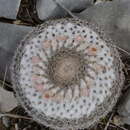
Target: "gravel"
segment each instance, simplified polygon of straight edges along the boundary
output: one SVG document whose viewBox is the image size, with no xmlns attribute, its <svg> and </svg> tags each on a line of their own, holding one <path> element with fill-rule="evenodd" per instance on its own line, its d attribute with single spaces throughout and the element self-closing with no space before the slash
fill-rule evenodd
<svg viewBox="0 0 130 130">
<path fill-rule="evenodd" d="M 31 29 L 32 31 L 32 27 L 22 26 L 13 24 L 1 23 L 0 21 L 0 30 L 3 30 L 1 31 L 0 32 L 0 61 L 1 59 L 0 66 L 0 79 L 2 80 L 4 79 L 5 71 L 6 73 L 6 68 L 8 68 L 6 76 L 6 80 L 9 81 L 10 81 L 10 70 L 9 72 L 10 65 L 12 62 L 12 58 L 16 49 L 16 48 L 20 41 Z"/>
<path fill-rule="evenodd" d="M 0 0 L 0 17 L 4 17 L 10 19 L 16 19 L 16 18 L 19 8 L 21 1 L 22 0 Z"/>
<path fill-rule="evenodd" d="M 90 21 L 99 25 L 106 33 L 108 35 L 115 41 L 116 41 L 117 45 L 124 49 L 128 51 L 130 51 L 129 41 L 130 41 L 130 6 L 130 1 L 128 0 L 122 1 L 117 0 L 115 1 L 109 2 L 105 2 L 97 4 L 96 5 L 89 8 L 79 14 L 78 13 L 78 17 L 82 19 L 86 19 Z"/>
<path fill-rule="evenodd" d="M 66 16 L 66 12 L 60 7 L 55 4 L 53 0 L 37 0 L 37 4 L 36 6 L 39 18 L 42 20 L 45 20 L 49 18 L 53 18 L 62 17 Z M 91 5 L 92 5 L 94 0 L 56 0 L 63 5 L 68 9 L 73 12 L 77 12 L 81 11 L 85 9 Z"/>
</svg>

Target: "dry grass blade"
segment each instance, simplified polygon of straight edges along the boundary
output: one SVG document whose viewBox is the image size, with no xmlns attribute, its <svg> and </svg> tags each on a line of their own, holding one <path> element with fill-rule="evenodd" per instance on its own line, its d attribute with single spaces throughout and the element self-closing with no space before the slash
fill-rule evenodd
<svg viewBox="0 0 130 130">
<path fill-rule="evenodd" d="M 52 0 L 54 3 L 63 9 L 73 18 L 77 18 L 77 16 L 75 16 L 72 12 L 59 2 L 56 0 Z"/>
<path fill-rule="evenodd" d="M 117 49 L 123 52 L 129 56 L 130 56 L 130 53 L 122 48 L 117 46 L 115 46 Z"/>
<path fill-rule="evenodd" d="M 18 125 L 19 124 L 15 124 L 15 130 L 19 130 Z"/>
<path fill-rule="evenodd" d="M 6 67 L 4 77 L 2 85 L 2 87 L 3 89 L 5 84 L 7 72 L 8 70 L 7 65 Z"/>
<path fill-rule="evenodd" d="M 9 84 L 5 82 L 4 82 L 4 86 L 6 86 L 10 88 L 12 88 L 11 84 Z M 0 80 L 0 85 L 2 85 L 3 84 L 3 80 Z"/>
<path fill-rule="evenodd" d="M 104 129 L 105 130 L 107 130 L 109 125 L 110 124 L 112 119 L 114 115 L 114 113 L 112 113 Z"/>
<path fill-rule="evenodd" d="M 18 118 L 19 119 L 20 117 L 20 119 L 33 120 L 32 118 L 27 117 L 19 115 L 11 114 L 5 114 L 7 113 L 1 114 L 0 112 L 0 118 L 3 117 Z"/>
<path fill-rule="evenodd" d="M 110 126 L 112 127 L 119 128 L 123 130 L 129 130 L 125 128 L 117 125 L 113 123 L 111 123 Z"/>
</svg>

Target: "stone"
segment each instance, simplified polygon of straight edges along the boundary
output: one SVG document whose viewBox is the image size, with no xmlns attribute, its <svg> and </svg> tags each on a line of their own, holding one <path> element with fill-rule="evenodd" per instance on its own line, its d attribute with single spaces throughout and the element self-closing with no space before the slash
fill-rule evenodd
<svg viewBox="0 0 130 130">
<path fill-rule="evenodd" d="M 16 48 L 20 41 L 31 29 L 32 31 L 32 27 L 23 26 L 11 24 L 3 23 L 0 22 L 0 30 L 3 30 L 1 31 L 0 32 L 0 79 L 3 80 L 4 78 L 4 76 L 7 69 L 6 78 L 7 79 L 5 80 L 10 81 L 10 67 L 14 53 L 16 50 Z"/>
<path fill-rule="evenodd" d="M 38 13 L 38 15 L 41 20 L 45 20 L 51 18 L 63 17 L 66 16 L 67 13 L 60 7 L 58 6 L 57 5 L 53 0 L 37 0 L 36 8 Z M 73 12 L 77 12 L 81 11 L 85 9 L 91 5 L 92 5 L 94 0 L 56 0 L 63 5 L 68 9 Z"/>
<path fill-rule="evenodd" d="M 22 0 L 0 0 L 0 17 L 2 17 L 12 19 L 16 19 L 16 18 L 19 8 L 21 1 Z"/>
<path fill-rule="evenodd" d="M 0 86 L 0 112 L 8 112 L 15 108 L 18 104 L 16 98 L 15 98 L 13 93 L 5 90 Z"/>
<path fill-rule="evenodd" d="M 128 0 L 122 1 L 124 0 L 115 0 L 117 1 L 108 2 L 104 2 L 97 4 L 94 6 L 92 6 L 79 14 L 77 14 L 78 17 L 82 19 L 86 19 L 91 22 L 94 23 L 98 24 L 105 32 L 106 34 L 110 36 L 113 41 L 115 41 L 116 45 L 117 45 L 122 48 L 130 52 L 130 42 L 129 44 L 130 38 L 130 1 Z"/>
<path fill-rule="evenodd" d="M 123 98 L 122 98 L 120 103 L 118 107 L 118 113 L 120 116 L 123 122 L 123 123 L 128 124 L 130 125 L 130 88 L 123 96 Z"/>
</svg>

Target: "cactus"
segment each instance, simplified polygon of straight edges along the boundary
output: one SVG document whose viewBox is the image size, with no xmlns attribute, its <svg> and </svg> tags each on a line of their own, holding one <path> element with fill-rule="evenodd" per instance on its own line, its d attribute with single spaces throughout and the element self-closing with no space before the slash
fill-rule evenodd
<svg viewBox="0 0 130 130">
<path fill-rule="evenodd" d="M 28 34 L 25 38 L 20 44 L 15 54 L 12 65 L 11 69 L 12 73 L 12 83 L 18 99 L 21 104 L 27 111 L 33 119 L 44 125 L 51 127 L 55 129 L 64 129 L 66 130 L 72 128 L 78 129 L 79 128 L 87 128 L 94 125 L 96 123 L 110 112 L 116 103 L 119 96 L 124 83 L 124 74 L 122 70 L 123 66 L 120 56 L 115 46 L 113 46 L 113 42 L 95 25 L 82 20 L 70 18 L 65 18 L 67 19 L 51 20 L 46 22 L 35 28 L 32 32 Z"/>
</svg>

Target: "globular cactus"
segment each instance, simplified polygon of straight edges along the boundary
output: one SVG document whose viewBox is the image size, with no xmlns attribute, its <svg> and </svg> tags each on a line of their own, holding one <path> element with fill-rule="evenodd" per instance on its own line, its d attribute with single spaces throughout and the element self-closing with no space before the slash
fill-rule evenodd
<svg viewBox="0 0 130 130">
<path fill-rule="evenodd" d="M 44 125 L 57 129 L 64 129 L 66 130 L 70 128 L 87 128 L 95 124 L 100 119 L 108 114 L 116 103 L 122 89 L 124 81 L 124 74 L 122 70 L 122 62 L 120 58 L 119 54 L 116 48 L 113 44 L 111 40 L 109 40 L 97 26 L 89 24 L 88 22 L 77 19 L 64 19 L 54 20 L 46 22 L 35 29 L 22 41 L 18 48 L 14 57 L 12 68 L 12 81 L 17 97 L 22 105 L 32 117 L 35 120 Z"/>
</svg>

